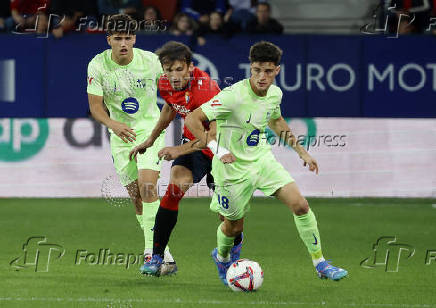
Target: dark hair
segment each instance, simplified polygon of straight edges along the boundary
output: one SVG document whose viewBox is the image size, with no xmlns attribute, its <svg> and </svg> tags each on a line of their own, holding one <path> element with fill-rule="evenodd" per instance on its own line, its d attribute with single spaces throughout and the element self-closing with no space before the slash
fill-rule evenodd
<svg viewBox="0 0 436 308">
<path fill-rule="evenodd" d="M 179 20 L 185 17 L 188 19 L 189 25 L 191 30 L 195 30 L 197 28 L 197 24 L 196 23 L 188 14 L 181 12 L 179 12 L 174 16 L 170 30 L 171 31 L 177 30 Z"/>
<path fill-rule="evenodd" d="M 267 7 L 268 11 L 271 11 L 271 7 L 269 3 L 267 2 L 259 2 L 256 7 L 257 8 L 261 5 L 265 5 Z"/>
<path fill-rule="evenodd" d="M 157 7 L 153 5 L 147 5 L 149 6 L 145 6 L 143 10 L 143 14 L 141 15 L 144 15 L 147 10 L 152 9 L 156 14 L 156 18 L 157 20 L 161 20 L 162 18 L 161 13 Z"/>
<path fill-rule="evenodd" d="M 161 64 L 171 64 L 178 60 L 186 62 L 189 65 L 192 61 L 192 52 L 190 48 L 184 44 L 179 42 L 173 41 L 169 41 L 157 50 L 156 53 L 158 56 Z"/>
<path fill-rule="evenodd" d="M 276 65 L 280 65 L 281 58 L 283 51 L 279 47 L 274 44 L 270 42 L 264 41 L 260 41 L 251 46 L 249 55 L 249 59 L 251 63 L 256 62 L 272 62 Z"/>
<path fill-rule="evenodd" d="M 138 28 L 138 22 L 130 17 L 129 15 L 125 14 L 116 14 L 118 15 L 113 15 L 109 17 L 107 24 L 107 36 L 110 36 L 116 33 L 131 35 L 135 35 L 136 31 Z"/>
</svg>

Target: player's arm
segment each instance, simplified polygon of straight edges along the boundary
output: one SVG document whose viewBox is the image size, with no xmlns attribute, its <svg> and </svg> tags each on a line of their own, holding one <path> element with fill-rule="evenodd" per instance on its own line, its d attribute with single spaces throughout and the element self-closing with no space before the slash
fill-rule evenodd
<svg viewBox="0 0 436 308">
<path fill-rule="evenodd" d="M 166 147 L 160 150 L 158 154 L 159 158 L 163 158 L 166 160 L 173 160 L 180 156 L 185 155 L 204 149 L 206 147 L 202 147 L 197 139 L 195 139 L 181 145 L 177 146 Z M 209 126 L 209 130 L 208 132 L 209 138 L 216 139 L 216 121 L 212 121 Z"/>
<path fill-rule="evenodd" d="M 233 163 L 236 159 L 233 154 L 223 147 L 219 146 L 216 140 L 216 135 L 209 134 L 209 132 L 204 128 L 202 123 L 206 121 L 210 120 L 202 110 L 203 105 L 201 108 L 196 108 L 193 112 L 189 113 L 185 120 L 185 125 L 198 140 L 198 144 L 197 146 L 202 148 L 206 147 L 210 148 L 215 155 L 224 163 Z"/>
<path fill-rule="evenodd" d="M 309 165 L 309 171 L 315 171 L 318 175 L 318 165 L 315 159 L 313 159 L 305 149 L 298 143 L 297 139 L 293 134 L 287 123 L 282 116 L 274 119 L 270 119 L 269 123 L 269 127 L 274 131 L 279 138 L 283 140 L 297 152 L 300 157 L 304 162 L 303 166 Z"/>
<path fill-rule="evenodd" d="M 114 120 L 110 118 L 104 106 L 103 101 L 103 96 L 100 96 L 88 93 L 89 106 L 91 114 L 95 120 L 101 123 L 109 128 L 119 137 L 126 143 L 136 141 L 136 133 L 130 128 L 125 124 Z"/>
<path fill-rule="evenodd" d="M 130 161 L 134 159 L 138 153 L 143 154 L 149 147 L 153 146 L 154 142 L 160 135 L 164 129 L 166 129 L 176 116 L 177 112 L 173 110 L 169 104 L 165 103 L 161 111 L 159 119 L 157 123 L 153 129 L 150 136 L 142 143 L 130 151 L 129 156 Z"/>
</svg>

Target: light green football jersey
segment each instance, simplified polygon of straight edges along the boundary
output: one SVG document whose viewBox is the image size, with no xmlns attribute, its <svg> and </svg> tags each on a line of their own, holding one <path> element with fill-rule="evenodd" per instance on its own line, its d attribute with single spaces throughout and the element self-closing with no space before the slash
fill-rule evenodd
<svg viewBox="0 0 436 308">
<path fill-rule="evenodd" d="M 212 99 L 208 102 L 202 105 L 201 108 L 209 120 L 217 119 L 217 140 L 220 145 L 226 148 L 237 157 L 236 163 L 248 163 L 257 161 L 265 155 L 266 151 L 271 151 L 271 147 L 267 141 L 266 129 L 270 119 L 276 119 L 281 116 L 280 105 L 283 93 L 280 88 L 271 84 L 266 96 L 262 97 L 256 95 L 253 91 L 250 84 L 249 79 L 244 79 L 224 89 Z M 228 167 L 235 163 L 227 165 Z"/>
<path fill-rule="evenodd" d="M 111 59 L 112 51 L 109 49 L 95 56 L 90 62 L 88 66 L 88 81 L 87 92 L 94 95 L 103 96 L 104 102 L 110 113 L 112 119 L 126 124 L 138 134 L 145 135 L 149 135 L 159 118 L 160 111 L 157 105 L 157 82 L 162 72 L 162 68 L 159 59 L 154 53 L 135 48 L 133 48 L 133 60 L 127 65 L 119 65 Z"/>
</svg>

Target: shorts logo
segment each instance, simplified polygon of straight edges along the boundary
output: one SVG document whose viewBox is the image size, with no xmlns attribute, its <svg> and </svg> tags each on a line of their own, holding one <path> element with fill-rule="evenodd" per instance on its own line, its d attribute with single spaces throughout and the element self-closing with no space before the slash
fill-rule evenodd
<svg viewBox="0 0 436 308">
<path fill-rule="evenodd" d="M 123 111 L 129 114 L 133 114 L 137 112 L 139 109 L 139 104 L 136 98 L 133 97 L 129 97 L 124 100 L 121 105 Z"/>
<path fill-rule="evenodd" d="M 248 146 L 257 146 L 259 142 L 259 137 L 260 131 L 257 129 L 256 129 L 251 132 L 251 134 L 247 137 L 246 141 Z"/>
<path fill-rule="evenodd" d="M 90 85 L 91 85 L 94 78 L 95 77 L 88 77 L 89 86 Z"/>
</svg>

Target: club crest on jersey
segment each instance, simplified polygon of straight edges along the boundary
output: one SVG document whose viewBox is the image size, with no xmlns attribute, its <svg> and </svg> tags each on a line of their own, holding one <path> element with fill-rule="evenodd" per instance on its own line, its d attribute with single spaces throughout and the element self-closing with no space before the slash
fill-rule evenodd
<svg viewBox="0 0 436 308">
<path fill-rule="evenodd" d="M 133 114 L 137 112 L 139 109 L 139 104 L 136 98 L 133 97 L 129 97 L 124 100 L 121 105 L 123 111 L 129 114 Z"/>
<path fill-rule="evenodd" d="M 246 141 L 248 146 L 257 146 L 259 142 L 259 140 L 260 130 L 258 129 L 254 129 L 247 138 Z"/>
<path fill-rule="evenodd" d="M 144 83 L 144 79 L 138 79 L 136 85 L 137 88 L 145 88 L 146 86 L 145 81 Z"/>
</svg>

